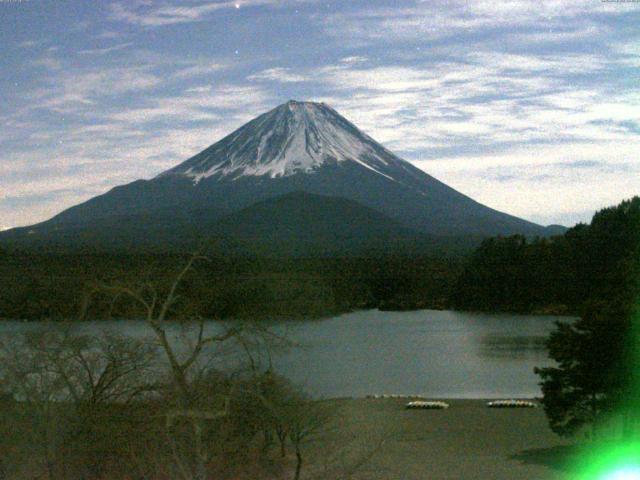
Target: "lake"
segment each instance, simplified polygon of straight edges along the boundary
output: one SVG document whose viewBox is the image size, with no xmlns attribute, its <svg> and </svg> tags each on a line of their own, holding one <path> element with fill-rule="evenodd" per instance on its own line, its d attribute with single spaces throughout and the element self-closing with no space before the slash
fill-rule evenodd
<svg viewBox="0 0 640 480">
<path fill-rule="evenodd" d="M 551 365 L 544 348 L 544 340 L 557 320 L 571 321 L 566 317 L 490 314 L 427 310 L 407 312 L 386 312 L 370 309 L 321 320 L 274 323 L 270 328 L 295 342 L 299 346 L 276 355 L 273 360 L 276 370 L 307 389 L 314 397 L 361 397 L 372 394 L 423 395 L 432 398 L 490 398 L 539 396 L 538 378 L 533 372 L 534 367 Z M 143 322 L 129 321 L 86 322 L 78 327 L 82 331 L 97 332 L 101 330 L 115 331 L 138 337 L 146 335 L 149 329 Z M 37 323 L 9 322 L 0 322 L 0 334 L 11 334 L 38 327 Z"/>
</svg>

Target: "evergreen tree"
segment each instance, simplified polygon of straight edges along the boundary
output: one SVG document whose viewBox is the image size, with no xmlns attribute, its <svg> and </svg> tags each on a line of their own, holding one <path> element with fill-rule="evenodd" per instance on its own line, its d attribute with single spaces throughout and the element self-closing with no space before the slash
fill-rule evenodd
<svg viewBox="0 0 640 480">
<path fill-rule="evenodd" d="M 630 374 L 626 354 L 631 322 L 628 310 L 615 303 L 601 303 L 588 305 L 582 317 L 573 323 L 558 322 L 556 330 L 549 337 L 547 344 L 550 357 L 557 362 L 557 367 L 539 368 L 534 369 L 540 377 L 543 396 L 542 402 L 552 430 L 560 435 L 570 436 L 584 426 L 591 426 L 592 434 L 596 435 L 598 423 L 604 413 L 610 412 L 621 403 Z"/>
<path fill-rule="evenodd" d="M 557 362 L 557 367 L 535 369 L 542 381 L 543 404 L 552 429 L 562 435 L 571 435 L 585 425 L 591 425 L 594 434 L 597 430 L 598 422 L 605 413 L 618 409 L 625 421 L 625 433 L 629 434 L 629 427 L 636 422 L 640 405 L 636 398 L 639 386 L 638 369 L 640 333 L 638 312 L 640 264 L 640 198 L 636 197 L 617 206 L 602 210 L 595 215 L 590 226 L 577 228 L 567 233 L 563 241 L 564 264 L 572 269 L 579 286 L 577 290 L 585 298 L 581 317 L 572 324 L 558 323 L 555 331 L 550 335 L 547 345 L 550 357 Z M 564 251 L 567 244 L 571 247 Z"/>
</svg>

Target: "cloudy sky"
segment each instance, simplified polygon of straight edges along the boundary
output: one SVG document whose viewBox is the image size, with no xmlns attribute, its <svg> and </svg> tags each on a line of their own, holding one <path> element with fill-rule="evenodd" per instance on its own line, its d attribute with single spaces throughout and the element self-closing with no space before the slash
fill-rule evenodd
<svg viewBox="0 0 640 480">
<path fill-rule="evenodd" d="M 0 0 L 0 228 L 31 224 L 122 183 L 153 176 L 196 153 L 260 113 L 290 99 L 325 101 L 390 149 L 451 186 L 492 207 L 544 224 L 557 223 L 568 225 L 589 219 L 594 210 L 640 193 L 640 0 L 613 1 L 591 0 L 340 0 L 122 0 Z"/>
</svg>

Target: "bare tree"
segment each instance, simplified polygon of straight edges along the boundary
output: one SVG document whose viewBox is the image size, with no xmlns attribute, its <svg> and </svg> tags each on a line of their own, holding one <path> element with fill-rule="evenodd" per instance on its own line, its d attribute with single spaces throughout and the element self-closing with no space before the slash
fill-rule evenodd
<svg viewBox="0 0 640 480">
<path fill-rule="evenodd" d="M 93 470 L 100 469 L 103 463 L 104 453 L 91 455 L 99 445 L 109 445 L 100 439 L 106 435 L 96 435 L 96 427 L 103 428 L 111 424 L 109 417 L 115 408 L 124 408 L 150 388 L 144 374 L 153 360 L 153 349 L 138 341 L 110 335 L 100 338 L 87 335 L 74 335 L 69 328 L 50 325 L 4 341 L 0 349 L 0 369 L 6 389 L 20 404 L 20 410 L 24 412 L 34 434 L 27 442 L 38 446 L 42 453 L 48 478 L 52 479 L 64 476 L 72 456 L 85 465 L 91 456 L 95 459 Z M 80 431 L 86 434 L 83 442 L 73 441 Z M 82 445 L 82 452 L 71 450 Z"/>
<path fill-rule="evenodd" d="M 64 382 L 68 393 L 76 405 L 86 405 L 90 406 L 117 403 L 126 405 L 139 398 L 146 392 L 153 391 L 156 387 L 147 380 L 155 355 L 155 346 L 142 340 L 133 339 L 107 332 L 100 337 L 89 335 L 73 335 L 68 330 L 54 342 L 50 342 L 46 351 L 49 365 Z"/>
<path fill-rule="evenodd" d="M 268 370 L 260 375 L 256 375 L 254 379 L 254 390 L 250 393 L 256 396 L 259 400 L 262 407 L 262 415 L 261 419 L 262 427 L 265 432 L 265 436 L 274 434 L 278 441 L 280 457 L 285 459 L 286 455 L 286 447 L 291 425 L 290 426 L 289 417 L 292 406 L 299 400 L 299 392 L 288 380 L 270 370 Z"/>
<path fill-rule="evenodd" d="M 309 441 L 326 427 L 331 417 L 333 411 L 327 404 L 309 400 L 301 397 L 290 403 L 285 413 L 288 431 L 288 435 L 295 451 L 296 461 L 294 480 L 299 480 L 303 463 L 303 443 Z"/>
<path fill-rule="evenodd" d="M 100 336 L 88 335 L 67 335 L 58 347 L 60 351 L 49 360 L 65 382 L 74 414 L 68 423 L 66 443 L 69 458 L 78 459 L 75 463 L 76 473 L 88 478 L 103 478 L 107 469 L 118 463 L 116 459 L 125 453 L 122 442 L 115 440 L 130 436 L 136 437 L 140 435 L 141 404 L 147 402 L 158 390 L 152 366 L 157 357 L 155 346 L 145 341 L 106 333 Z"/>
<path fill-rule="evenodd" d="M 178 475 L 186 480 L 204 480 L 206 476 L 206 467 L 210 460 L 210 451 L 205 441 L 206 424 L 228 416 L 232 391 L 227 392 L 221 404 L 216 407 L 212 401 L 205 405 L 198 401 L 198 395 L 194 380 L 202 369 L 198 368 L 202 353 L 208 348 L 225 343 L 239 336 L 244 329 L 244 325 L 236 324 L 216 333 L 205 333 L 205 321 L 201 316 L 195 315 L 180 320 L 183 325 L 187 325 L 193 329 L 193 335 L 186 349 L 181 351 L 171 340 L 169 318 L 180 297 L 178 291 L 186 276 L 198 261 L 208 261 L 207 257 L 196 254 L 192 256 L 178 273 L 165 294 L 161 294 L 155 286 L 149 282 L 133 285 L 96 285 L 94 293 L 106 293 L 112 295 L 112 304 L 123 298 L 131 300 L 141 308 L 144 318 L 154 335 L 168 363 L 170 382 L 175 399 L 175 407 L 166 413 L 166 427 L 169 440 L 172 444 Z M 173 430 L 181 422 L 187 422 L 190 431 L 189 438 L 185 443 L 190 446 L 190 455 L 183 455 L 175 443 L 176 439 Z"/>
<path fill-rule="evenodd" d="M 65 396 L 65 387 L 63 379 L 53 371 L 48 361 L 47 346 L 48 335 L 31 332 L 19 338 L 14 339 L 10 342 L 3 342 L 0 362 L 2 366 L 2 374 L 4 382 L 14 397 L 25 405 L 25 411 L 30 413 L 29 417 L 30 429 L 34 434 L 32 440 L 37 451 L 41 452 L 48 478 L 53 480 L 59 476 L 57 442 L 60 437 L 59 432 L 61 427 L 57 407 L 57 401 Z"/>
<path fill-rule="evenodd" d="M 338 406 L 332 402 L 314 400 L 307 397 L 302 390 L 283 377 L 274 372 L 269 361 L 267 371 L 261 371 L 256 367 L 260 363 L 252 360 L 250 364 L 253 368 L 253 387 L 248 394 L 259 399 L 261 407 L 259 414 L 261 428 L 271 431 L 279 441 L 279 456 L 284 460 L 287 456 L 287 444 L 291 445 L 295 456 L 294 479 L 299 480 L 302 474 L 303 466 L 307 464 L 306 453 L 312 452 L 315 459 L 310 466 L 309 478 L 326 479 L 352 479 L 367 471 L 372 461 L 384 446 L 387 441 L 395 435 L 391 432 L 372 432 L 364 438 L 346 438 L 342 435 L 335 436 L 341 430 L 342 422 L 337 414 Z M 285 337 L 268 337 L 279 348 L 289 348 L 294 344 Z M 270 353 L 271 349 L 267 348 L 262 350 L 254 347 L 246 349 L 249 359 L 255 352 L 263 351 Z"/>
</svg>

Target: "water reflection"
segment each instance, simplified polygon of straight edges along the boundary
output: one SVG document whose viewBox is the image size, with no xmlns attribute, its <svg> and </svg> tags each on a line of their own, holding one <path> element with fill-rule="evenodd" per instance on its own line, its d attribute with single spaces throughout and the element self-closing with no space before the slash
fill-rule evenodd
<svg viewBox="0 0 640 480">
<path fill-rule="evenodd" d="M 272 351 L 273 357 L 269 359 L 277 370 L 318 397 L 363 397 L 370 394 L 424 395 L 434 398 L 469 398 L 532 397 L 540 394 L 537 377 L 533 373 L 534 367 L 551 365 L 543 343 L 558 317 L 478 314 L 448 311 L 383 312 L 370 309 L 323 320 L 277 323 L 270 325 L 271 330 L 295 343 L 296 347 L 282 351 Z M 137 338 L 150 335 L 148 326 L 138 321 L 113 322 L 85 322 L 76 327 L 83 333 L 97 333 L 112 331 Z M 19 322 L 0 322 L 0 335 L 12 335 L 38 326 Z M 184 341 L 184 333 L 176 324 L 169 333 L 174 341 Z M 225 361 L 231 360 L 228 351 L 207 352 Z M 221 323 L 208 322 L 206 331 L 221 329 Z"/>
<path fill-rule="evenodd" d="M 520 359 L 546 352 L 546 336 L 540 335 L 509 335 L 492 333 L 483 335 L 480 341 L 480 346 L 479 351 L 480 355 L 486 358 L 497 358 Z"/>
</svg>

